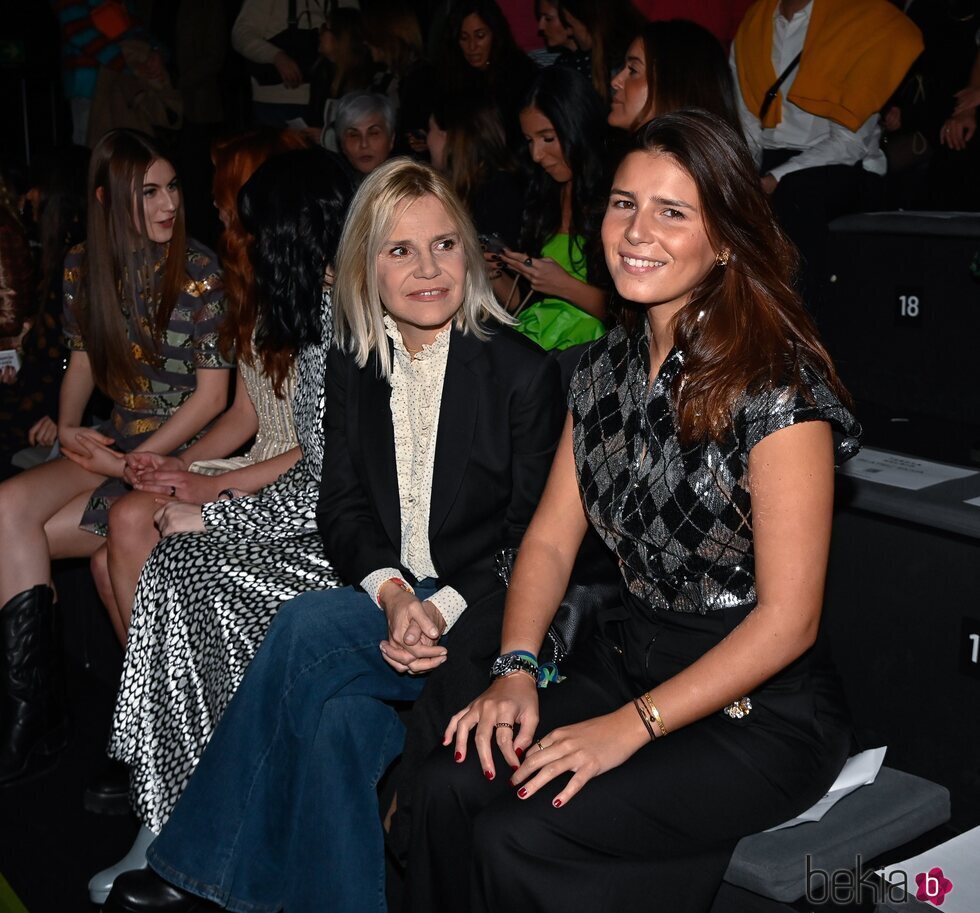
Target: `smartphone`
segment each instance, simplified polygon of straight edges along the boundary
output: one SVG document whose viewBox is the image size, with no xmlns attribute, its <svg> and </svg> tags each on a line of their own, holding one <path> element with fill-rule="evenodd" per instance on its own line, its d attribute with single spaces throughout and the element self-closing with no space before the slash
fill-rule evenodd
<svg viewBox="0 0 980 913">
<path fill-rule="evenodd" d="M 0 350 L 0 369 L 8 367 L 12 367 L 16 373 L 19 371 L 21 364 L 19 355 L 17 351 L 13 349 Z"/>
<path fill-rule="evenodd" d="M 485 252 L 500 253 L 509 246 L 499 234 L 495 232 L 489 235 L 483 234 L 479 235 L 478 239 Z"/>
</svg>

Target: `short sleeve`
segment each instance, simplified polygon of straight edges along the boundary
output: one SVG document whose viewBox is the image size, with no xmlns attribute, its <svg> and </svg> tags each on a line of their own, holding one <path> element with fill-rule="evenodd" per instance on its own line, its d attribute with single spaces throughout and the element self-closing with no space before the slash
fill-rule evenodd
<svg viewBox="0 0 980 913">
<path fill-rule="evenodd" d="M 835 465 L 840 465 L 856 453 L 860 447 L 861 426 L 817 372 L 805 366 L 801 372 L 803 383 L 798 387 L 780 386 L 755 394 L 744 396 L 735 413 L 734 429 L 746 456 L 754 446 L 766 437 L 783 428 L 809 421 L 826 421 L 831 425 L 834 436 L 835 454 Z"/>
<path fill-rule="evenodd" d="M 194 312 L 193 339 L 193 364 L 195 369 L 228 368 L 233 365 L 222 356 L 219 347 L 219 333 L 226 316 L 225 292 L 222 277 L 213 254 L 201 251 L 188 251 L 188 266 L 191 277 L 185 286 L 182 294 L 196 299 L 190 309 Z"/>
<path fill-rule="evenodd" d="M 62 328 L 67 348 L 71 351 L 84 351 L 86 347 L 80 329 L 77 312 L 77 297 L 80 284 L 80 270 L 84 249 L 84 245 L 77 245 L 70 250 L 66 256 L 64 264 L 63 283 L 63 305 Z"/>
</svg>

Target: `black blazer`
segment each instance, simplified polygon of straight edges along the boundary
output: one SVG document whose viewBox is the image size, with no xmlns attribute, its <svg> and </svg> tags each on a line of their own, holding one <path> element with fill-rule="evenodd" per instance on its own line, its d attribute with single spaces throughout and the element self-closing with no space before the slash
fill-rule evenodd
<svg viewBox="0 0 980 913">
<path fill-rule="evenodd" d="M 542 493 L 566 412 L 557 363 L 513 331 L 495 327 L 487 343 L 452 329 L 437 435 L 429 525 L 430 553 L 441 584 L 452 586 L 471 604 L 502 587 L 492 558 L 501 547 L 517 547 Z M 401 563 L 401 521 L 389 385 L 379 374 L 375 355 L 360 369 L 352 356 L 333 349 L 327 356 L 324 460 L 317 518 L 327 557 L 344 580 L 355 585 L 370 573 L 384 567 L 398 567 L 410 582 L 415 580 Z"/>
</svg>

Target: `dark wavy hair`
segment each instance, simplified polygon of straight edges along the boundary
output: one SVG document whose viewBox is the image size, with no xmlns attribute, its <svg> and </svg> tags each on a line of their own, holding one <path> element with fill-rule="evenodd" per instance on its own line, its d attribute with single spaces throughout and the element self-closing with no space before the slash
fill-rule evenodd
<svg viewBox="0 0 980 913">
<path fill-rule="evenodd" d="M 491 85 L 495 83 L 498 72 L 507 76 L 515 66 L 526 66 L 527 56 L 516 43 L 509 23 L 495 0 L 457 0 L 450 9 L 445 34 L 446 38 L 445 61 L 451 85 L 465 84 L 470 81 L 472 67 L 467 64 L 459 44 L 459 36 L 464 19 L 471 15 L 477 15 L 488 27 L 492 35 L 492 43 L 488 69 Z"/>
<path fill-rule="evenodd" d="M 521 109 L 536 108 L 552 123 L 566 163 L 572 172 L 572 197 L 569 251 L 574 257 L 573 239 L 577 234 L 587 239 L 598 236 L 598 226 L 608 192 L 608 173 L 604 140 L 607 134 L 606 109 L 587 78 L 569 67 L 554 66 L 541 71 L 536 77 L 524 99 Z M 519 247 L 530 255 L 537 256 L 545 242 L 556 232 L 561 222 L 561 185 L 541 168 L 533 164 L 525 148 L 524 157 L 530 176 Z"/>
<path fill-rule="evenodd" d="M 662 114 L 688 107 L 695 107 L 718 115 L 740 134 L 741 130 L 736 104 L 734 82 L 725 51 L 716 37 L 702 26 L 688 20 L 677 19 L 647 23 L 638 35 L 644 46 L 648 92 L 647 111 Z"/>
<path fill-rule="evenodd" d="M 254 273 L 258 316 L 255 333 L 255 346 L 262 354 L 264 367 L 277 354 L 287 362 L 299 349 L 322 341 L 321 305 L 326 269 L 333 266 L 347 210 L 355 189 L 339 156 L 318 147 L 287 152 L 273 157 L 263 164 L 242 188 L 238 200 L 239 216 L 252 238 L 247 249 Z M 279 394 L 285 372 L 273 376 Z"/>
<path fill-rule="evenodd" d="M 634 150 L 627 155 L 650 153 L 669 156 L 690 175 L 696 186 L 706 232 L 715 251 L 729 250 L 729 263 L 714 266 L 694 290 L 688 303 L 674 316 L 674 343 L 685 355 L 684 368 L 673 385 L 681 439 L 685 443 L 722 438 L 731 428 L 733 408 L 745 392 L 753 393 L 787 383 L 793 388 L 801 388 L 803 367 L 815 369 L 845 404 L 851 401 L 792 282 L 799 262 L 797 250 L 779 228 L 759 183 L 753 160 L 741 135 L 721 117 L 699 109 L 685 109 L 655 118 L 636 134 Z M 609 310 L 629 329 L 635 329 L 643 319 L 641 310 L 613 295 Z"/>
<path fill-rule="evenodd" d="M 610 96 L 610 77 L 613 69 L 622 63 L 627 47 L 646 21 L 630 0 L 556 0 L 559 16 L 564 26 L 569 27 L 567 12 L 584 25 L 592 37 L 592 47 L 590 51 L 593 85 L 604 104 L 608 104 Z"/>
</svg>

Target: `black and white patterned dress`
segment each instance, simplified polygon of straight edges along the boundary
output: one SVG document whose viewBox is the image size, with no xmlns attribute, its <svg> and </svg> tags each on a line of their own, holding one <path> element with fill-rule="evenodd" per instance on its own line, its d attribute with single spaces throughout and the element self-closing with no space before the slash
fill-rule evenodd
<svg viewBox="0 0 980 913">
<path fill-rule="evenodd" d="M 323 555 L 323 545 L 316 529 L 315 515 L 323 457 L 324 383 L 326 352 L 333 335 L 329 296 L 324 296 L 323 343 L 302 349 L 297 358 L 297 382 L 293 410 L 302 458 L 280 478 L 253 497 L 209 503 L 202 509 L 207 532 L 172 535 L 158 543 L 144 566 L 138 586 L 108 753 L 130 766 L 132 806 L 145 825 L 158 833 L 169 815 L 281 603 L 303 592 L 337 586 L 341 583 Z"/>
</svg>

